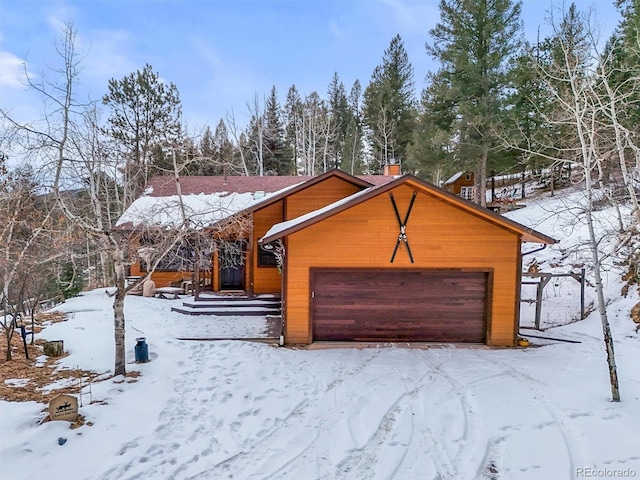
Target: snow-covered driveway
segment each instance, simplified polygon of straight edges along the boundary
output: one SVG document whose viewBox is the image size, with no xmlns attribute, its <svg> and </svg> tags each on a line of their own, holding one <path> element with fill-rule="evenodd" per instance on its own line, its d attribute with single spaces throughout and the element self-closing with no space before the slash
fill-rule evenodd
<svg viewBox="0 0 640 480">
<path fill-rule="evenodd" d="M 193 344 L 154 427 L 122 445 L 117 463 L 96 478 L 162 478 L 317 479 L 528 478 L 572 478 L 579 467 L 640 468 L 640 454 L 635 443 L 607 445 L 606 439 L 633 432 L 639 425 L 624 425 L 623 416 L 638 417 L 623 406 L 606 402 L 606 383 L 599 390 L 585 385 L 586 398 L 572 386 L 542 382 L 524 369 L 511 366 L 519 357 L 530 367 L 537 353 L 445 348 L 428 350 L 389 348 L 356 350 L 286 351 L 262 345 L 222 343 Z M 564 365 L 559 368 L 561 374 L 570 374 Z"/>
<path fill-rule="evenodd" d="M 639 338 L 627 335 L 617 342 L 623 403 L 609 403 L 607 371 L 596 319 L 555 330 L 555 334 L 582 340 L 580 344 L 557 344 L 522 350 L 442 347 L 411 349 L 394 347 L 299 350 L 241 341 L 181 341 L 170 335 L 179 319 L 152 310 L 168 303 L 136 298 L 127 301 L 131 327 L 145 331 L 149 338 L 152 362 L 128 367 L 143 372 L 136 382 L 109 380 L 92 386 L 93 405 L 85 393 L 81 412 L 93 425 L 70 431 L 65 421 L 37 425 L 42 406 L 34 403 L 21 404 L 0 402 L 0 464 L 3 478 L 41 478 L 44 471 L 55 472 L 59 478 L 86 479 L 462 479 L 489 478 L 512 479 L 580 479 L 579 469 L 629 469 L 640 476 L 640 450 L 636 439 L 640 426 L 640 385 L 636 364 Z M 78 309 L 71 320 L 49 328 L 69 340 L 71 355 L 64 361 L 73 366 L 103 365 L 110 370 L 111 356 L 97 357 L 96 335 L 110 345 L 110 312 L 97 308 L 103 300 L 94 291 L 66 307 L 88 300 L 95 309 Z M 128 343 L 133 345 L 136 331 L 129 331 Z M 82 348 L 94 350 L 91 361 Z M 67 439 L 63 446 L 57 444 L 60 437 Z"/>
</svg>

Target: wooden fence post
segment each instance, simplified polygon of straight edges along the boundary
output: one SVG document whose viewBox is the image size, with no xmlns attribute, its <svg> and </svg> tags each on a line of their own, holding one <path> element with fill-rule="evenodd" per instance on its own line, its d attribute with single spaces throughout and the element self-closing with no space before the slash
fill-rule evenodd
<svg viewBox="0 0 640 480">
<path fill-rule="evenodd" d="M 580 279 L 581 287 L 581 319 L 585 319 L 585 268 L 582 268 L 581 271 L 581 281 Z"/>
</svg>

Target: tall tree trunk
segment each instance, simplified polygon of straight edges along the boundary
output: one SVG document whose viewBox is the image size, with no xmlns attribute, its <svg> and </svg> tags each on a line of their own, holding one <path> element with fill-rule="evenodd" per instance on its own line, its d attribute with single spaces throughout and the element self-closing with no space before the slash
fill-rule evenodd
<svg viewBox="0 0 640 480">
<path fill-rule="evenodd" d="M 329 163 L 327 161 L 329 154 L 329 144 L 330 136 L 329 132 L 330 128 L 330 120 L 326 120 L 328 123 L 326 125 L 326 129 L 324 137 L 323 154 L 323 173 L 328 171 L 329 167 Z"/>
<path fill-rule="evenodd" d="M 102 283 L 101 287 L 105 287 L 113 284 L 112 279 L 111 270 L 109 266 L 109 262 L 107 254 L 102 250 L 99 253 L 101 271 Z"/>
<path fill-rule="evenodd" d="M 593 261 L 593 266 L 596 292 L 598 300 L 598 309 L 603 331 L 603 338 L 607 357 L 612 397 L 612 401 L 616 402 L 620 402 L 620 395 L 616 364 L 615 360 L 614 345 L 607 313 L 602 280 L 601 275 L 601 266 L 597 239 L 595 233 L 592 214 L 592 197 L 591 180 L 588 176 L 585 180 L 587 187 L 587 200 L 586 219 L 589 232 L 590 245 Z"/>
<path fill-rule="evenodd" d="M 5 360 L 7 361 L 11 361 L 12 359 L 11 341 L 12 339 L 13 333 L 12 329 L 5 329 L 5 333 L 6 343 L 7 350 Z"/>
<path fill-rule="evenodd" d="M 355 131 L 352 141 L 353 144 L 351 152 L 351 163 L 350 174 L 353 175 L 355 174 L 355 169 L 357 150 L 358 143 L 357 141 L 358 135 Z"/>
<path fill-rule="evenodd" d="M 608 319 L 601 275 L 601 264 L 599 250 L 599 240 L 596 236 L 595 232 L 593 214 L 593 181 L 592 174 L 594 161 L 589 147 L 592 145 L 594 131 L 591 127 L 596 114 L 593 109 L 590 113 L 588 102 L 581 102 L 582 97 L 578 94 L 579 90 L 575 85 L 575 77 L 572 83 L 574 95 L 574 112 L 576 123 L 576 129 L 580 143 L 581 153 L 581 165 L 584 171 L 585 189 L 587 204 L 585 211 L 585 216 L 589 234 L 589 245 L 592 255 L 595 284 L 599 314 L 603 331 L 603 339 L 606 351 L 612 397 L 612 401 L 619 402 L 620 396 L 613 340 Z M 600 173 L 602 169 L 598 168 L 599 175 L 598 182 L 600 183 L 602 177 Z M 600 161 L 596 160 L 596 166 L 600 167 Z"/>
<path fill-rule="evenodd" d="M 585 190 L 587 203 L 585 211 L 585 216 L 589 234 L 589 246 L 592 255 L 595 284 L 599 314 L 603 331 L 603 339 L 606 351 L 612 397 L 612 401 L 619 402 L 620 396 L 613 340 L 608 319 L 601 275 L 601 265 L 599 249 L 599 240 L 596 236 L 595 232 L 593 214 L 593 181 L 592 174 L 594 160 L 590 148 L 592 144 L 594 131 L 591 127 L 596 114 L 595 110 L 589 111 L 589 102 L 581 102 L 582 97 L 577 93 L 581 91 L 576 87 L 575 78 L 571 82 L 574 94 L 574 112 L 576 123 L 576 129 L 580 143 L 582 161 L 581 165 L 584 171 Z M 595 161 L 598 173 L 598 184 L 602 188 L 602 176 L 601 161 L 597 158 Z"/>
<path fill-rule="evenodd" d="M 126 375 L 126 358 L 125 335 L 125 318 L 124 314 L 125 290 L 125 268 L 123 260 L 119 254 L 115 263 L 116 291 L 113 305 L 114 317 L 115 358 L 115 362 L 114 375 Z"/>
<path fill-rule="evenodd" d="M 14 331 L 11 320 L 10 323 L 7 323 L 7 310 L 8 306 L 7 301 L 8 286 L 9 285 L 5 284 L 4 292 L 3 311 L 3 317 L 4 315 L 3 323 L 3 327 L 5 335 L 6 341 L 7 350 L 6 355 L 6 361 L 11 361 L 12 359 L 11 342 Z"/>
<path fill-rule="evenodd" d="M 479 196 L 479 204 L 484 207 L 486 207 L 486 177 L 488 158 L 489 147 L 483 142 L 481 156 L 479 160 L 478 170 Z"/>
<path fill-rule="evenodd" d="M 623 148 L 618 148 L 618 159 L 623 180 L 625 186 L 629 195 L 631 201 L 633 212 L 635 213 L 638 211 L 639 207 L 637 196 L 627 168 L 625 154 Z M 618 133 L 616 130 L 616 142 L 618 142 Z"/>
</svg>

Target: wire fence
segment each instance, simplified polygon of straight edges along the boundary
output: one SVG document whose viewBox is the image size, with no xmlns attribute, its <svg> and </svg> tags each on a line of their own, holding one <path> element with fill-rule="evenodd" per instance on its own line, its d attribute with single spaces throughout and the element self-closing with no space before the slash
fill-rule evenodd
<svg viewBox="0 0 640 480">
<path fill-rule="evenodd" d="M 523 279 L 521 293 L 521 302 L 520 327 L 535 328 L 540 330 L 569 324 L 580 320 L 591 310 L 594 300 L 585 288 L 584 271 L 578 273 L 556 274 L 526 274 Z"/>
</svg>

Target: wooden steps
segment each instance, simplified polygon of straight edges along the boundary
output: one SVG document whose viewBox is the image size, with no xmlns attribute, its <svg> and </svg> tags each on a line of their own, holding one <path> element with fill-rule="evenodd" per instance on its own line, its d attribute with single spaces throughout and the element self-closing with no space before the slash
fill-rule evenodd
<svg viewBox="0 0 640 480">
<path fill-rule="evenodd" d="M 256 295 L 251 297 L 244 295 L 231 295 L 219 294 L 219 295 L 207 293 L 208 294 L 201 294 L 197 299 L 192 297 L 184 301 L 182 306 L 178 307 L 172 307 L 172 311 L 189 315 L 235 316 L 277 316 L 281 315 L 281 299 L 279 295 Z"/>
</svg>

